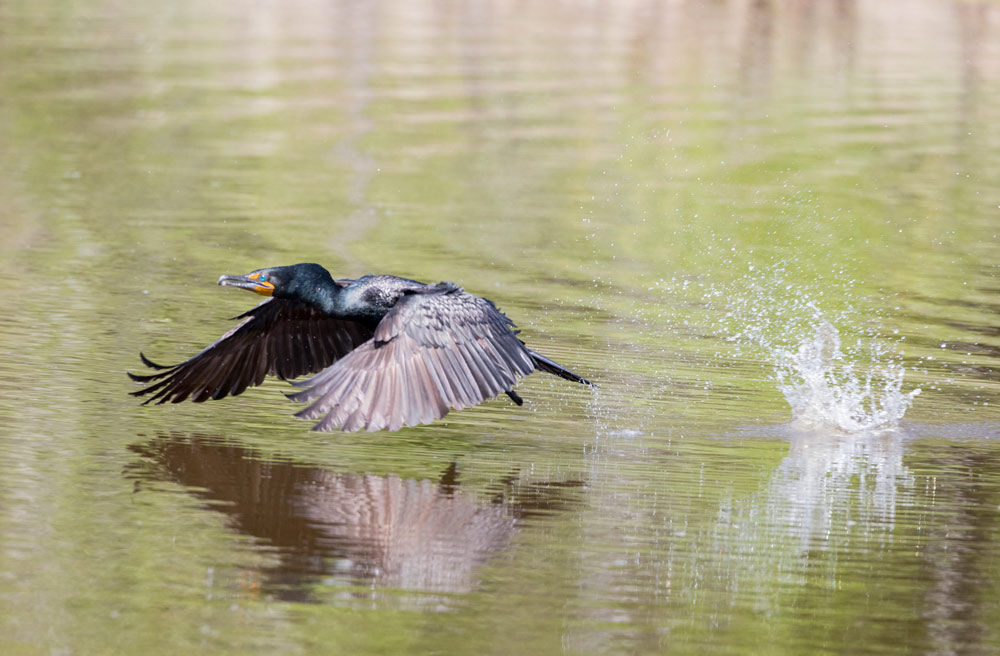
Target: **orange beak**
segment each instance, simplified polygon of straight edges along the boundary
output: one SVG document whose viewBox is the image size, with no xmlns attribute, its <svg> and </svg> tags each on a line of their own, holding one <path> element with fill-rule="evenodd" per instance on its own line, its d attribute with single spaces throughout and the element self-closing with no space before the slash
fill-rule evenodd
<svg viewBox="0 0 1000 656">
<path fill-rule="evenodd" d="M 257 273 L 243 276 L 234 276 L 224 275 L 219 278 L 218 284 L 222 286 L 232 286 L 246 289 L 258 294 L 272 297 L 275 287 L 272 283 L 260 279 L 266 275 Z"/>
</svg>

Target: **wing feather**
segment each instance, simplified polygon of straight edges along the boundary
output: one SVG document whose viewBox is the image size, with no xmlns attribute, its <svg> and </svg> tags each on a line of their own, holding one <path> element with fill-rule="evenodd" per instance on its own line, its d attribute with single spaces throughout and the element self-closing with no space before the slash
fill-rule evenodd
<svg viewBox="0 0 1000 656">
<path fill-rule="evenodd" d="M 413 375 L 417 382 L 409 388 L 408 393 L 414 404 L 411 415 L 408 419 L 408 425 L 416 425 L 433 421 L 433 413 L 435 408 L 441 408 L 443 394 L 439 383 L 428 370 L 423 356 L 412 360 Z M 428 390 L 425 394 L 421 395 L 418 390 Z M 447 404 L 443 408 L 447 411 Z"/>
<path fill-rule="evenodd" d="M 427 423 L 446 415 L 449 410 L 470 407 L 512 389 L 520 378 L 534 371 L 534 365 L 529 352 L 514 332 L 514 324 L 489 301 L 471 295 L 452 285 L 444 284 L 404 294 L 376 328 L 372 337 L 324 371 L 306 381 L 307 388 L 288 396 L 296 401 L 311 402 L 297 415 L 312 418 L 324 415 L 313 430 L 396 430 L 404 425 L 410 426 Z"/>
<path fill-rule="evenodd" d="M 424 350 L 419 361 L 426 373 L 427 378 L 432 382 L 437 391 L 437 412 L 446 413 L 449 405 L 453 406 L 457 403 L 457 399 L 448 380 L 440 372 L 440 361 L 434 350 Z M 433 412 L 430 407 L 425 407 L 425 412 L 422 416 L 422 423 L 428 423 L 433 420 Z M 432 414 L 428 415 L 429 410 Z"/>
<path fill-rule="evenodd" d="M 322 371 L 371 337 L 374 332 L 360 323 L 332 318 L 307 303 L 285 299 L 271 298 L 239 316 L 240 322 L 216 341 L 188 360 L 173 366 L 159 365 L 140 353 L 143 364 L 156 371 L 146 375 L 129 374 L 132 379 L 148 386 L 131 394 L 148 397 L 144 403 L 178 403 L 189 398 L 195 402 L 238 395 L 249 387 L 259 385 L 268 374 L 287 379 Z"/>
</svg>

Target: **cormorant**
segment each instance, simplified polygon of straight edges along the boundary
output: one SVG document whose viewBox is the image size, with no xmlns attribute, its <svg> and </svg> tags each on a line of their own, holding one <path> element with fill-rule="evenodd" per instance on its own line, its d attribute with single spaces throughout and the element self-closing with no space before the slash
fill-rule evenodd
<svg viewBox="0 0 1000 656">
<path fill-rule="evenodd" d="M 428 284 L 390 275 L 367 275 L 355 280 L 336 280 L 319 264 L 303 264 L 260 269 L 243 276 L 221 275 L 217 284 L 243 288 L 271 298 L 235 318 L 244 320 L 192 358 L 173 367 L 156 364 L 140 353 L 143 364 L 160 371 L 149 375 L 128 374 L 134 381 L 150 384 L 132 395 L 151 395 L 144 403 L 203 401 L 242 393 L 247 387 L 259 385 L 268 374 L 286 381 L 309 373 L 318 375 L 292 384 L 305 389 L 286 395 L 294 401 L 311 403 L 295 416 L 321 419 L 312 430 L 375 431 L 429 423 L 455 409 L 468 408 L 505 392 L 519 406 L 524 401 L 512 390 L 520 378 L 538 370 L 590 386 L 591 382 L 532 350 L 518 338 L 514 323 L 489 300 L 471 295 L 453 283 Z"/>
</svg>

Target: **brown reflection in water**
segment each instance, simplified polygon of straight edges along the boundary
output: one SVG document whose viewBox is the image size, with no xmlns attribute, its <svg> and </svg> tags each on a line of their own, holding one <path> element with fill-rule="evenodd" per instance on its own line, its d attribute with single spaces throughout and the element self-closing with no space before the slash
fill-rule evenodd
<svg viewBox="0 0 1000 656">
<path fill-rule="evenodd" d="M 329 27 L 331 43 L 343 43 L 343 77 L 347 93 L 343 104 L 346 115 L 345 135 L 334 148 L 333 157 L 346 165 L 351 174 L 347 194 L 350 210 L 349 216 L 335 236 L 327 241 L 330 250 L 337 255 L 346 266 L 359 267 L 363 265 L 346 245 L 360 240 L 378 224 L 379 216 L 367 199 L 369 186 L 378 168 L 376 161 L 371 155 L 365 152 L 361 142 L 376 124 L 366 116 L 374 96 L 371 79 L 375 72 L 375 37 L 377 21 L 377 9 L 374 3 L 360 3 L 347 3 L 344 7 L 343 21 Z"/>
<path fill-rule="evenodd" d="M 494 554 L 507 548 L 520 520 L 528 515 L 559 511 L 574 504 L 566 495 L 584 483 L 576 481 L 519 484 L 516 474 L 501 481 L 489 499 L 462 492 L 457 463 L 448 464 L 437 481 L 328 471 L 313 465 L 262 459 L 258 452 L 210 436 L 160 436 L 149 442 L 129 447 L 145 459 L 132 465 L 126 474 L 141 480 L 170 481 L 189 487 L 191 494 L 208 501 L 208 507 L 231 516 L 231 526 L 274 547 L 280 563 L 261 572 L 263 588 L 284 600 L 308 601 L 309 593 L 303 586 L 327 576 L 339 576 L 359 584 L 434 592 L 461 593 L 470 591 L 476 583 L 474 570 Z"/>
<path fill-rule="evenodd" d="M 939 472 L 954 474 L 940 477 L 947 485 L 938 484 L 938 477 L 934 477 L 933 506 L 927 507 L 921 529 L 923 540 L 922 561 L 924 578 L 932 583 L 923 600 L 922 617 L 926 621 L 931 643 L 928 653 L 980 653 L 976 647 L 987 644 L 990 633 L 989 609 L 995 602 L 991 595 L 990 572 L 995 570 L 991 537 L 996 535 L 997 527 L 994 490 L 986 482 L 985 472 L 990 472 L 996 467 L 994 454 L 966 450 L 957 445 L 942 446 L 943 453 L 930 459 L 926 465 Z M 973 647 L 964 651 L 955 651 L 956 644 Z"/>
<path fill-rule="evenodd" d="M 959 36 L 959 66 L 961 83 L 956 124 L 956 133 L 957 150 L 964 164 L 970 155 L 982 141 L 982 137 L 978 129 L 982 121 L 980 106 L 982 102 L 984 73 L 983 68 L 984 50 L 990 39 L 988 27 L 989 23 L 988 9 L 983 3 L 957 2 L 952 5 Z M 967 162 L 973 169 L 975 161 Z"/>
<path fill-rule="evenodd" d="M 740 82 L 741 96 L 755 106 L 763 102 L 770 92 L 773 75 L 773 9 L 770 0 L 752 0 L 749 4 L 740 59 Z"/>
</svg>

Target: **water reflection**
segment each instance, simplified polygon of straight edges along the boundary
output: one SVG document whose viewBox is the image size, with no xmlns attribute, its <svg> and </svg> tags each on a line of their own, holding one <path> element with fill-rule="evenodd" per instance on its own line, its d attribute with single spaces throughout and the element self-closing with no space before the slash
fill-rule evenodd
<svg viewBox="0 0 1000 656">
<path fill-rule="evenodd" d="M 898 508 L 912 505 L 915 497 L 915 475 L 904 462 L 905 443 L 909 436 L 899 430 L 847 434 L 827 429 L 812 428 L 792 423 L 781 428 L 789 444 L 789 451 L 759 492 L 740 498 L 723 499 L 720 506 L 715 538 L 721 549 L 738 552 L 747 544 L 752 551 L 759 545 L 771 545 L 770 549 L 749 559 L 735 558 L 755 571 L 779 571 L 797 581 L 821 563 L 827 585 L 835 587 L 841 574 L 838 560 L 855 558 L 858 551 L 870 551 L 871 556 L 891 547 Z M 749 571 L 744 574 L 752 581 L 756 577 Z"/>
<path fill-rule="evenodd" d="M 933 653 L 955 653 L 958 646 L 978 643 L 987 636 L 980 599 L 989 594 L 984 587 L 986 561 L 990 558 L 984 537 L 993 527 L 995 513 L 987 497 L 990 486 L 984 477 L 993 449 L 986 453 L 947 442 L 929 447 L 916 440 L 923 427 L 846 435 L 831 431 L 809 430 L 791 424 L 779 429 L 789 444 L 789 451 L 757 494 L 721 500 L 714 537 L 717 552 L 730 555 L 728 567 L 735 595 L 750 589 L 760 608 L 776 614 L 801 604 L 800 590 L 807 587 L 820 605 L 847 582 L 865 572 L 879 582 L 872 586 L 873 614 L 895 614 L 894 603 L 916 612 L 923 622 L 911 628 L 925 632 Z M 916 580 L 926 585 L 918 598 L 907 594 Z M 996 428 L 987 423 L 973 431 L 980 438 Z M 935 426 L 934 436 L 948 432 Z M 906 554 L 906 558 L 895 560 L 893 554 Z M 871 570 L 869 563 L 879 563 L 878 570 Z"/>
<path fill-rule="evenodd" d="M 990 545 L 997 531 L 997 515 L 994 495 L 996 488 L 995 451 L 944 444 L 933 449 L 927 462 L 928 468 L 936 473 L 928 487 L 928 500 L 920 510 L 920 524 L 923 540 L 919 543 L 926 566 L 920 574 L 930 582 L 921 606 L 921 617 L 926 623 L 931 646 L 929 653 L 962 653 L 954 646 L 988 644 L 995 626 L 987 609 L 994 605 L 995 589 L 987 573 L 995 568 L 996 554 Z M 997 426 L 981 425 L 982 435 L 997 435 Z M 955 426 L 961 432 L 974 425 Z M 979 653 L 974 648 L 965 653 Z"/>
<path fill-rule="evenodd" d="M 462 490 L 457 462 L 450 463 L 436 480 L 335 472 L 313 465 L 263 459 L 259 453 L 216 437 L 167 435 L 130 447 L 144 458 L 128 468 L 128 474 L 140 480 L 167 481 L 184 485 L 210 508 L 229 515 L 233 529 L 264 541 L 276 550 L 278 563 L 260 573 L 262 589 L 278 598 L 297 601 L 314 600 L 307 586 L 318 582 L 373 586 L 442 593 L 466 593 L 477 584 L 475 570 L 493 555 L 508 548 L 521 520 L 533 514 L 555 512 L 571 505 L 566 495 L 583 484 L 578 481 L 520 483 L 516 473 L 500 481 L 487 500 Z"/>
<path fill-rule="evenodd" d="M 775 471 L 757 503 L 762 502 L 768 516 L 766 524 L 779 533 L 780 542 L 803 554 L 814 548 L 827 549 L 840 545 L 854 533 L 848 528 L 855 527 L 882 547 L 893 529 L 897 507 L 902 501 L 911 502 L 915 478 L 903 460 L 905 434 L 899 431 L 847 434 L 792 429 L 789 433 L 789 452 Z"/>
</svg>

